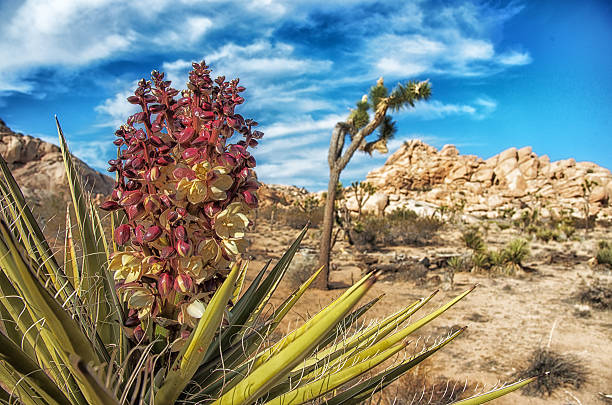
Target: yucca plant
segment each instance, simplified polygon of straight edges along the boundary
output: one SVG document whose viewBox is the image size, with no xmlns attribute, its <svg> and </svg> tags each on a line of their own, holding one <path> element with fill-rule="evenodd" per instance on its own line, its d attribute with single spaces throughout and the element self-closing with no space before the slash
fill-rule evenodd
<svg viewBox="0 0 612 405">
<path fill-rule="evenodd" d="M 234 108 L 243 102 L 237 80 L 227 82 L 223 76 L 212 81 L 206 63 L 196 63 L 181 99 L 161 72 L 152 72 L 152 81 L 143 80 L 128 101 L 143 107 L 117 131 L 118 158 L 109 162 L 118 179 L 112 197 L 100 207 L 110 211 L 113 232 L 107 239 L 102 219 L 82 185 L 58 121 L 57 126 L 74 211 L 66 216 L 66 242 L 61 263 L 52 251 L 4 160 L 0 159 L 2 201 L 0 231 L 0 402 L 29 404 L 171 404 L 175 403 L 222 404 L 301 404 L 321 397 L 331 405 L 354 404 L 369 398 L 457 337 L 463 329 L 389 366 L 386 361 L 404 349 L 408 336 L 451 308 L 473 290 L 467 290 L 443 306 L 405 326 L 408 319 L 434 297 L 421 298 L 370 327 L 356 328 L 358 320 L 380 297 L 358 306 L 378 276 L 370 273 L 301 326 L 275 342 L 269 337 L 318 275 L 317 271 L 270 313 L 266 309 L 305 234 L 305 228 L 275 265 L 267 264 L 244 290 L 248 262 L 241 259 L 245 246 L 243 240 L 251 209 L 257 207 L 254 158 L 247 151 L 264 134 L 252 129 L 258 124 L 235 113 Z M 478 405 L 524 386 L 531 378 L 457 403 Z M 228 143 L 235 131 L 245 138 L 234 144 Z M 77 236 L 72 235 L 71 218 L 76 218 Z"/>
</svg>

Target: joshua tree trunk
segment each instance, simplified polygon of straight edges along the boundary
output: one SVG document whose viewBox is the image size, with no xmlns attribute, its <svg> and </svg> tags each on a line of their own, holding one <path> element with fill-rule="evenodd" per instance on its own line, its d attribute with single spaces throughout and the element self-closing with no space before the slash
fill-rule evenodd
<svg viewBox="0 0 612 405">
<path fill-rule="evenodd" d="M 329 279 L 331 244 L 334 220 L 336 191 L 341 172 L 346 166 L 354 154 L 365 141 L 366 136 L 370 135 L 382 122 L 386 114 L 388 107 L 388 99 L 384 99 L 379 102 L 373 119 L 365 126 L 356 132 L 352 123 L 342 122 L 337 123 L 333 131 L 328 156 L 328 162 L 330 169 L 330 176 L 326 201 L 323 226 L 320 244 L 319 259 L 318 265 L 324 268 L 314 285 L 316 288 L 325 289 L 329 288 Z M 351 136 L 351 142 L 343 153 L 345 138 L 350 134 Z"/>
<path fill-rule="evenodd" d="M 340 171 L 330 167 L 330 176 L 325 206 L 322 232 L 319 256 L 319 266 L 324 266 L 323 274 L 315 281 L 315 287 L 321 289 L 329 289 L 329 276 L 330 254 L 332 242 L 332 237 L 334 221 L 335 202 L 337 189 L 340 175 Z"/>
</svg>

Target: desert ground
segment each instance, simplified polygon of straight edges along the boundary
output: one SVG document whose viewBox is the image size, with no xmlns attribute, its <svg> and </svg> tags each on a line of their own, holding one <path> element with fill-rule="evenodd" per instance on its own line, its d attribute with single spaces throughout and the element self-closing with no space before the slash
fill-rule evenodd
<svg viewBox="0 0 612 405">
<path fill-rule="evenodd" d="M 534 239 L 530 241 L 530 254 L 524 263 L 524 269 L 513 275 L 491 275 L 484 272 L 458 272 L 452 289 L 443 269 L 431 264 L 425 274 L 385 274 L 369 293 L 369 299 L 385 293 L 385 297 L 366 314 L 367 321 L 379 319 L 436 290 L 441 290 L 427 306 L 416 314 L 414 320 L 466 290 L 477 284 L 476 289 L 457 305 L 417 332 L 410 347 L 445 335 L 457 327 L 468 326 L 467 330 L 456 340 L 426 361 L 412 376 L 404 377 L 377 399 L 385 403 L 430 403 L 431 391 L 447 384 L 461 391 L 467 386 L 464 396 L 499 384 L 513 381 L 518 370 L 524 369 L 533 349 L 547 347 L 562 354 L 576 357 L 587 369 L 586 383 L 579 389 L 568 387 L 558 389 L 550 396 L 540 397 L 514 393 L 497 400 L 497 404 L 591 404 L 606 403 L 601 394 L 612 392 L 612 311 L 593 308 L 580 302 L 576 296 L 580 290 L 598 280 L 609 285 L 611 278 L 610 269 L 593 264 L 598 241 L 611 239 L 610 228 L 597 227 L 587 233 L 579 229 L 571 240 L 542 242 Z M 336 286 L 349 285 L 370 268 L 365 262 L 396 261 L 398 257 L 415 261 L 465 253 L 467 249 L 461 239 L 460 226 L 449 225 L 445 226 L 424 246 L 399 246 L 375 248 L 368 252 L 350 245 L 340 237 L 333 250 L 331 280 Z M 281 224 L 258 219 L 255 229 L 250 235 L 251 277 L 270 259 L 277 259 L 300 231 Z M 343 287 L 328 291 L 310 290 L 301 300 L 282 326 L 286 331 L 291 329 L 342 293 Z M 319 229 L 309 231 L 290 271 L 315 271 L 315 262 L 312 257 L 317 248 Z M 489 221 L 484 238 L 489 247 L 499 247 L 523 233 L 511 227 L 503 230 Z M 276 305 L 293 287 L 289 276 L 276 293 Z"/>
</svg>

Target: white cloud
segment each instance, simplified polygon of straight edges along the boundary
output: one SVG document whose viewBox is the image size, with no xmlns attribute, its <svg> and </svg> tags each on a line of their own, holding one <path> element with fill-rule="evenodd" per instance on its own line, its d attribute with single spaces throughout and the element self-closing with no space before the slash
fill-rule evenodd
<svg viewBox="0 0 612 405">
<path fill-rule="evenodd" d="M 531 63 L 532 59 L 529 53 L 525 52 L 511 51 L 500 56 L 499 60 L 501 64 L 508 65 L 517 65 L 515 66 L 525 65 Z"/>
<path fill-rule="evenodd" d="M 32 92 L 35 84 L 30 80 L 42 69 L 49 68 L 55 70 L 60 68 L 77 69 L 99 62 L 119 59 L 129 51 L 136 55 L 163 46 L 163 52 L 172 50 L 191 49 L 213 28 L 222 27 L 222 21 L 214 21 L 207 16 L 196 15 L 186 4 L 167 13 L 168 7 L 176 4 L 169 0 L 148 1 L 145 8 L 141 2 L 127 2 L 119 0 L 64 0 L 60 1 L 28 0 L 19 5 L 0 27 L 0 73 L 3 77 L 0 90 L 6 92 Z"/>
<path fill-rule="evenodd" d="M 266 139 L 284 137 L 291 134 L 311 132 L 318 130 L 327 130 L 331 132 L 336 123 L 344 120 L 346 116 L 336 114 L 332 114 L 316 120 L 309 116 L 296 117 L 289 121 L 278 122 L 263 128 L 262 131 L 265 133 Z"/>
<path fill-rule="evenodd" d="M 3 80 L 0 90 L 9 91 L 31 91 L 33 84 L 28 82 L 27 78 L 31 72 L 41 67 L 58 66 L 79 66 L 106 59 L 112 55 L 127 50 L 131 45 L 137 36 L 128 26 L 123 26 L 113 23 L 114 10 L 122 7 L 114 0 L 69 0 L 58 2 L 51 2 L 39 0 L 27 0 L 17 9 L 11 19 L 5 22 L 0 30 L 3 39 L 0 45 L 0 72 L 13 80 L 9 81 Z"/>
<path fill-rule="evenodd" d="M 440 119 L 450 116 L 468 116 L 475 119 L 483 119 L 496 110 L 497 106 L 497 102 L 488 98 L 478 98 L 471 104 L 462 104 L 444 103 L 438 100 L 434 100 L 416 103 L 414 108 L 406 110 L 405 114 L 427 120 Z"/>
<path fill-rule="evenodd" d="M 100 141 L 71 141 L 70 144 L 72 153 L 80 159 L 87 163 L 90 166 L 96 169 L 104 172 L 108 167 L 107 159 L 104 157 L 111 155 L 111 152 L 115 149 L 114 145 L 106 140 Z"/>
<path fill-rule="evenodd" d="M 209 54 L 206 61 L 215 64 L 215 70 L 226 75 L 235 72 L 239 72 L 241 78 L 255 82 L 267 78 L 277 80 L 279 76 L 285 78 L 300 76 L 305 73 L 313 71 L 321 72 L 329 70 L 333 63 L 329 60 L 319 60 L 297 57 L 293 54 L 294 50 L 293 46 L 280 42 L 273 43 L 266 39 L 262 39 L 245 46 L 237 45 L 231 42 L 223 46 L 216 52 Z"/>
<path fill-rule="evenodd" d="M 209 18 L 201 16 L 190 16 L 183 22 L 174 27 L 161 32 L 160 34 L 155 36 L 153 40 L 154 43 L 161 46 L 166 46 L 170 44 L 175 48 L 180 48 L 185 46 L 194 44 L 202 38 L 207 31 L 213 27 L 213 21 Z"/>
<path fill-rule="evenodd" d="M 480 76 L 493 74 L 511 66 L 530 64 L 532 59 L 528 52 L 500 52 L 493 41 L 493 33 L 501 27 L 505 21 L 519 12 L 521 8 L 512 5 L 501 9 L 494 9 L 470 3 L 450 5 L 441 9 L 431 10 L 422 4 L 418 5 L 419 16 L 403 27 L 391 23 L 378 35 L 372 36 L 366 43 L 368 59 L 373 69 L 373 74 L 381 74 L 397 77 L 403 77 L 427 74 L 435 74 L 453 76 Z M 425 19 L 423 15 L 428 13 L 430 18 L 429 24 L 424 24 Z"/>
<path fill-rule="evenodd" d="M 124 85 L 125 89 L 118 92 L 113 96 L 104 100 L 102 103 L 94 108 L 95 111 L 103 116 L 103 122 L 97 126 L 110 127 L 117 127 L 125 123 L 129 116 L 139 111 L 141 107 L 131 104 L 126 99 L 133 94 L 133 89 L 137 88 L 137 83 L 132 83 L 128 85 Z"/>
</svg>

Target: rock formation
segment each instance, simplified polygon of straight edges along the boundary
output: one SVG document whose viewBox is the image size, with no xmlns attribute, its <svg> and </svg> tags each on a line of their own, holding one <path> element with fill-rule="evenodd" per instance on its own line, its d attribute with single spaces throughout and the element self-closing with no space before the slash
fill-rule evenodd
<svg viewBox="0 0 612 405">
<path fill-rule="evenodd" d="M 64 204 L 69 198 L 69 193 L 60 147 L 27 135 L 14 132 L 0 119 L 0 154 L 7 163 L 27 199 L 37 205 L 43 205 L 51 202 Z M 79 159 L 75 158 L 76 165 L 81 174 L 85 190 L 95 195 L 109 195 L 113 188 L 115 182 L 111 177 L 104 175 L 88 166 Z"/>
<path fill-rule="evenodd" d="M 486 160 L 472 155 L 461 155 L 454 145 L 446 145 L 439 150 L 416 139 L 406 143 L 387 160 L 385 164 L 367 175 L 367 181 L 377 187 L 377 193 L 365 207 L 373 211 L 381 209 L 376 206 L 367 206 L 383 199 L 389 199 L 384 212 L 389 212 L 399 207 L 426 207 L 425 211 L 431 211 L 435 206 L 460 207 L 464 213 L 482 217 L 495 217 L 505 210 L 530 207 L 539 209 L 541 216 L 559 215 L 565 212 L 581 217 L 585 204 L 583 186 L 586 180 L 594 183 L 590 196 L 590 214 L 604 216 L 612 215 L 612 209 L 609 204 L 612 196 L 612 174 L 609 170 L 590 162 L 577 162 L 573 159 L 551 162 L 547 156 L 537 156 L 529 146 L 520 149 L 510 148 Z"/>
</svg>

